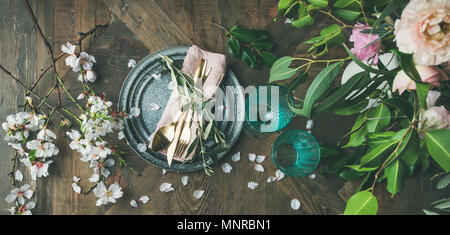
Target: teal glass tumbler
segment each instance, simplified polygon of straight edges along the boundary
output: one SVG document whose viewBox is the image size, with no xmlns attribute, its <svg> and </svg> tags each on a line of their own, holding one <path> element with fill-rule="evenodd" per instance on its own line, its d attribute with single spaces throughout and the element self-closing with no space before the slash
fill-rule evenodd
<svg viewBox="0 0 450 235">
<path fill-rule="evenodd" d="M 288 102 L 292 102 L 291 98 L 288 95 L 288 91 L 282 87 L 277 85 L 265 84 L 257 87 L 249 92 L 248 93 L 245 102 L 245 123 L 244 128 L 248 134 L 253 135 L 251 134 L 271 133 L 279 131 L 288 125 L 295 114 L 289 108 Z"/>
<path fill-rule="evenodd" d="M 275 141 L 272 148 L 271 157 L 272 160 L 278 169 L 287 175 L 295 177 L 301 177 L 309 174 L 315 170 L 320 160 L 320 148 L 318 143 L 314 137 L 306 131 L 295 129 L 292 130 L 284 131 Z"/>
</svg>

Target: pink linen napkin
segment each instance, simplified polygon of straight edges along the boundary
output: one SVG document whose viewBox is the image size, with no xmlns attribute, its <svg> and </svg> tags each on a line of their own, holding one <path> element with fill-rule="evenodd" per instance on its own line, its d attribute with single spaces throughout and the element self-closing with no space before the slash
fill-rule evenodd
<svg viewBox="0 0 450 235">
<path fill-rule="evenodd" d="M 202 89 L 204 93 L 204 96 L 209 98 L 213 96 L 218 86 L 221 81 L 226 68 L 226 55 L 215 53 L 203 50 L 194 44 L 189 49 L 183 63 L 182 71 L 193 77 L 199 61 L 202 58 L 207 60 L 207 67 L 206 71 L 210 71 L 209 75 L 205 81 Z M 151 147 L 154 135 L 159 128 L 172 122 L 174 118 L 181 108 L 181 104 L 178 98 L 177 92 L 172 92 L 164 111 L 154 133 L 150 137 L 150 142 L 149 146 Z M 194 156 L 194 151 L 188 156 L 186 156 L 187 152 L 187 148 L 180 156 L 175 155 L 172 159 L 183 162 L 190 159 Z M 193 123 L 191 127 L 191 136 L 190 145 L 196 139 L 196 130 L 197 126 Z M 167 152 L 167 147 L 159 152 L 166 154 Z"/>
</svg>

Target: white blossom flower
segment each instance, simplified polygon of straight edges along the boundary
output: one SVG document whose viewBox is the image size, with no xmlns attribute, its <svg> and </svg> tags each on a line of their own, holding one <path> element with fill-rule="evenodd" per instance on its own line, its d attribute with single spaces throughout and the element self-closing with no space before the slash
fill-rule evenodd
<svg viewBox="0 0 450 235">
<path fill-rule="evenodd" d="M 26 146 L 29 150 L 36 150 L 35 154 L 36 158 L 46 158 L 54 156 L 52 155 L 56 155 L 59 153 L 59 149 L 52 143 L 48 142 L 44 142 L 37 140 L 32 140 L 27 143 Z"/>
<path fill-rule="evenodd" d="M 260 164 L 256 164 L 254 167 L 255 170 L 259 172 L 264 172 L 264 167 Z"/>
<path fill-rule="evenodd" d="M 95 183 L 99 182 L 100 178 L 100 175 L 99 174 L 94 172 L 90 178 L 88 180 L 93 183 Z"/>
<path fill-rule="evenodd" d="M 23 179 L 23 175 L 19 169 L 17 169 L 14 174 L 14 180 L 17 181 L 22 181 Z"/>
<path fill-rule="evenodd" d="M 225 173 L 229 173 L 231 172 L 233 167 L 228 163 L 224 162 L 226 163 L 223 163 L 221 167 L 222 167 L 222 169 Z"/>
<path fill-rule="evenodd" d="M 144 195 L 142 196 L 137 200 L 143 203 L 144 204 L 145 204 L 150 200 L 148 196 L 146 195 Z"/>
<path fill-rule="evenodd" d="M 95 82 L 97 78 L 97 74 L 92 70 L 83 70 L 83 73 L 78 75 L 78 81 L 83 82 Z"/>
<path fill-rule="evenodd" d="M 291 201 L 291 208 L 294 210 L 298 210 L 300 208 L 301 204 L 299 200 L 295 198 Z"/>
<path fill-rule="evenodd" d="M 39 177 L 46 177 L 49 175 L 48 171 L 49 165 L 54 161 L 48 161 L 44 162 L 40 161 L 35 162 L 37 161 L 29 162 L 31 161 L 27 158 L 23 158 L 25 159 L 20 159 L 20 160 L 25 166 L 29 168 L 32 180 L 36 180 L 38 176 Z"/>
<path fill-rule="evenodd" d="M 16 212 L 21 215 L 32 215 L 32 214 L 31 210 L 35 208 L 35 202 L 29 201 L 31 202 L 29 202 L 25 205 L 19 207 Z"/>
<path fill-rule="evenodd" d="M 94 63 L 96 63 L 95 57 L 85 52 L 81 52 L 79 57 L 80 63 L 81 67 L 82 65 L 83 70 L 92 70 L 93 64 Z"/>
<path fill-rule="evenodd" d="M 189 178 L 188 176 L 183 176 L 181 179 L 183 186 L 187 185 Z"/>
<path fill-rule="evenodd" d="M 67 42 L 65 46 L 64 43 L 61 47 L 62 52 L 69 55 L 65 60 L 66 65 L 70 67 L 71 67 L 74 72 L 79 72 L 80 70 L 80 60 L 75 53 L 76 46 L 71 44 L 72 43 Z"/>
<path fill-rule="evenodd" d="M 122 197 L 123 193 L 121 188 L 117 182 L 113 184 L 110 185 L 108 189 L 106 187 L 103 182 L 99 182 L 96 188 L 93 189 L 94 195 L 98 198 L 99 198 L 96 203 L 96 207 L 97 206 L 105 205 L 109 203 L 115 203 L 118 198 Z"/>
<path fill-rule="evenodd" d="M 130 205 L 135 208 L 138 208 L 138 202 L 137 204 L 136 199 L 135 201 L 134 199 L 130 201 Z"/>
<path fill-rule="evenodd" d="M 255 160 L 257 161 L 255 162 L 262 163 L 265 159 L 266 157 L 262 155 L 258 155 Z"/>
<path fill-rule="evenodd" d="M 204 190 L 195 190 L 193 194 L 196 199 L 200 199 L 203 195 L 204 194 Z"/>
<path fill-rule="evenodd" d="M 26 184 L 18 188 L 16 188 L 11 191 L 10 194 L 7 195 L 6 199 L 5 199 L 7 203 L 11 203 L 15 201 L 16 200 L 22 205 L 26 204 L 25 203 L 25 198 L 30 199 L 32 196 L 33 195 L 33 191 L 30 189 L 30 185 Z"/>
<path fill-rule="evenodd" d="M 47 128 L 47 126 L 44 126 L 41 130 L 37 135 L 37 140 L 52 141 L 52 140 L 56 139 L 56 134 L 52 131 Z"/>
<path fill-rule="evenodd" d="M 253 189 L 251 190 L 255 190 L 259 185 L 258 183 L 254 182 L 248 182 L 248 188 Z"/>
<path fill-rule="evenodd" d="M 100 173 L 102 176 L 107 177 L 110 175 L 110 171 L 109 170 L 107 167 L 112 167 L 115 163 L 116 162 L 112 159 L 108 159 L 103 162 L 94 160 L 90 162 L 90 168 L 92 168 L 96 173 Z"/>
<path fill-rule="evenodd" d="M 240 161 L 240 152 L 238 152 L 233 155 L 232 156 L 232 160 L 233 162 L 237 162 Z"/>
<path fill-rule="evenodd" d="M 78 184 L 74 182 L 73 184 L 72 182 L 72 188 L 75 193 L 80 194 L 81 192 L 81 187 L 77 185 Z"/>
<path fill-rule="evenodd" d="M 136 61 L 134 59 L 130 59 L 127 65 L 129 68 L 134 68 L 136 65 Z"/>
<path fill-rule="evenodd" d="M 160 190 L 162 192 L 169 192 L 174 190 L 174 187 L 173 189 L 172 184 L 168 183 L 163 183 L 162 185 L 161 183 Z"/>
<path fill-rule="evenodd" d="M 28 152 L 27 154 L 24 149 L 23 150 L 22 145 L 17 143 L 18 144 L 12 143 L 8 143 L 8 145 L 9 145 L 14 149 L 16 150 L 19 156 L 28 156 Z"/>
</svg>

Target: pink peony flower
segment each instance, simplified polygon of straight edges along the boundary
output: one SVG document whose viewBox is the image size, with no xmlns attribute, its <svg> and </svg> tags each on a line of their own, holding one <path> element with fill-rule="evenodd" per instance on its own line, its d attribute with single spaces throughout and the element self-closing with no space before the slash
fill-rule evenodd
<svg viewBox="0 0 450 235">
<path fill-rule="evenodd" d="M 450 60 L 450 1 L 446 0 L 411 0 L 402 12 L 401 18 L 395 22 L 395 32 L 397 45 L 400 51 L 406 53 L 413 54 L 414 59 L 417 64 L 426 65 L 437 65 L 446 62 Z"/>
<path fill-rule="evenodd" d="M 420 128 L 427 129 L 425 130 L 440 129 L 449 127 L 450 114 L 449 113 L 444 106 L 435 106 L 421 112 L 420 119 Z"/>
<path fill-rule="evenodd" d="M 416 65 L 416 68 L 420 76 L 422 81 L 430 84 L 431 88 L 440 86 L 440 81 L 447 80 L 449 79 L 445 73 L 441 70 L 435 67 L 429 66 Z M 415 90 L 416 88 L 415 82 L 411 79 L 409 77 L 402 69 L 396 76 L 393 83 L 393 93 L 398 89 L 400 95 L 406 90 Z"/>
<path fill-rule="evenodd" d="M 358 22 L 358 23 L 354 25 L 351 36 L 350 35 L 349 41 L 354 42 L 354 48 L 351 49 L 351 51 L 359 60 L 367 62 L 369 59 L 373 58 L 373 64 L 376 65 L 378 64 L 378 52 L 380 48 L 381 43 L 380 39 L 371 45 L 367 47 L 366 46 L 375 40 L 378 39 L 378 35 L 375 35 L 366 33 L 362 33 L 363 30 L 371 29 L 371 27 L 367 25 Z"/>
</svg>

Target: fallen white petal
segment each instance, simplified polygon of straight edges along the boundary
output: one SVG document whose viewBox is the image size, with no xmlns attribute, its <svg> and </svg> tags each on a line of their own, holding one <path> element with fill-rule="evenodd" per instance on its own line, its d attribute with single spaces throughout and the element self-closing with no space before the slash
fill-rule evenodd
<svg viewBox="0 0 450 235">
<path fill-rule="evenodd" d="M 248 153 L 250 154 L 247 156 L 249 156 L 249 160 L 252 162 L 255 161 L 256 157 L 256 154 L 252 153 Z"/>
<path fill-rule="evenodd" d="M 203 195 L 204 194 L 204 190 L 198 190 L 194 191 L 194 194 L 193 194 L 196 199 L 200 199 Z"/>
<path fill-rule="evenodd" d="M 147 149 L 147 145 L 143 143 L 139 143 L 137 146 L 137 150 L 140 152 L 145 152 Z"/>
<path fill-rule="evenodd" d="M 187 185 L 189 178 L 188 176 L 183 176 L 181 179 L 183 186 Z"/>
<path fill-rule="evenodd" d="M 277 180 L 277 177 L 274 177 L 272 176 L 267 179 L 267 183 L 271 183 Z"/>
<path fill-rule="evenodd" d="M 165 175 L 167 171 L 165 170 L 167 169 L 162 169 L 162 175 Z"/>
<path fill-rule="evenodd" d="M 156 80 L 160 80 L 161 78 L 161 74 L 154 74 L 153 73 L 152 78 Z"/>
<path fill-rule="evenodd" d="M 136 200 L 131 200 L 130 203 L 131 206 L 135 208 L 138 208 L 138 202 L 137 204 Z"/>
<path fill-rule="evenodd" d="M 80 178 L 76 176 L 73 176 L 73 181 L 75 182 L 79 182 Z"/>
<path fill-rule="evenodd" d="M 83 93 L 82 93 L 78 95 L 77 99 L 80 100 L 85 98 L 85 94 Z"/>
<path fill-rule="evenodd" d="M 313 120 L 308 120 L 306 124 L 306 129 L 309 130 L 313 128 L 314 124 Z"/>
<path fill-rule="evenodd" d="M 134 68 L 136 65 L 136 61 L 134 59 L 130 59 L 127 66 L 130 68 Z"/>
<path fill-rule="evenodd" d="M 316 178 L 316 174 L 312 173 L 314 174 L 310 174 L 308 177 L 311 179 L 315 179 Z"/>
<path fill-rule="evenodd" d="M 14 180 L 18 181 L 22 181 L 23 179 L 23 175 L 19 169 L 17 169 L 14 175 Z"/>
<path fill-rule="evenodd" d="M 287 24 L 291 23 L 292 21 L 288 18 L 287 18 L 284 23 Z"/>
<path fill-rule="evenodd" d="M 177 85 L 175 82 L 171 81 L 170 83 L 169 81 L 167 88 L 169 89 L 167 90 L 172 90 L 172 91 L 176 89 Z"/>
<path fill-rule="evenodd" d="M 279 170 L 277 170 L 275 174 L 276 175 L 277 181 L 279 181 L 285 177 L 285 174 Z"/>
<path fill-rule="evenodd" d="M 255 170 L 259 172 L 264 172 L 264 167 L 260 164 L 256 164 L 254 167 Z"/>
<path fill-rule="evenodd" d="M 248 182 L 248 188 L 252 189 L 252 190 L 256 189 L 259 185 L 258 183 L 254 182 Z"/>
<path fill-rule="evenodd" d="M 134 108 L 131 108 L 130 113 L 130 115 L 136 118 L 138 118 L 140 114 L 141 111 L 140 108 L 136 107 L 132 107 Z"/>
<path fill-rule="evenodd" d="M 266 157 L 262 155 L 258 155 L 256 158 L 256 162 L 261 163 L 265 160 Z"/>
<path fill-rule="evenodd" d="M 228 163 L 223 163 L 222 166 L 222 170 L 226 173 L 230 173 L 232 169 L 232 166 Z"/>
<path fill-rule="evenodd" d="M 81 187 L 76 184 L 77 183 L 72 183 L 72 185 L 73 191 L 77 193 L 78 194 L 82 193 L 81 192 Z"/>
<path fill-rule="evenodd" d="M 146 195 L 144 195 L 142 196 L 137 200 L 143 203 L 144 204 L 145 204 L 149 201 L 149 197 Z"/>
<path fill-rule="evenodd" d="M 124 138 L 125 138 L 124 132 L 123 131 L 119 131 L 121 132 L 118 132 L 118 139 L 121 140 Z"/>
<path fill-rule="evenodd" d="M 159 110 L 161 108 L 158 104 L 152 103 L 149 104 L 151 110 L 154 111 Z"/>
<path fill-rule="evenodd" d="M 294 198 L 291 202 L 291 208 L 294 210 L 298 210 L 300 208 L 301 204 L 299 200 L 295 198 L 295 200 Z"/>
<path fill-rule="evenodd" d="M 162 192 L 169 192 L 174 190 L 174 188 L 172 188 L 172 184 L 168 183 L 163 183 L 162 185 L 161 183 L 160 190 Z"/>
<path fill-rule="evenodd" d="M 240 152 L 235 153 L 232 157 L 232 161 L 234 162 L 236 162 L 240 161 Z"/>
</svg>

